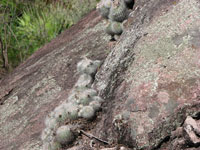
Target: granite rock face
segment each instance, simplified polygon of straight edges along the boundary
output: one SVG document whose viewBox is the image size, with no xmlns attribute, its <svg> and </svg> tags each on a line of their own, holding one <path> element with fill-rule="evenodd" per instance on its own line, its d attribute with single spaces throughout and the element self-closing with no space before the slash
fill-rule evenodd
<svg viewBox="0 0 200 150">
<path fill-rule="evenodd" d="M 175 1 L 165 0 L 155 1 L 157 0 L 147 1 L 136 1 L 135 10 L 131 14 L 131 18 L 127 21 L 128 28 L 123 34 L 119 42 L 106 59 L 101 70 L 97 75 L 96 86 L 104 99 L 107 99 L 107 106 L 104 119 L 99 124 L 97 132 L 103 130 L 102 136 L 110 140 L 117 140 L 117 142 L 128 146 L 134 149 L 143 149 L 147 150 L 154 149 L 173 149 L 172 143 L 176 139 L 171 139 L 171 132 L 182 126 L 187 116 L 193 116 L 200 111 L 200 47 L 199 43 L 200 31 L 200 2 L 197 0 L 185 0 Z M 111 127 L 105 129 L 104 126 Z M 179 149 L 184 149 L 184 145 Z M 188 147 L 193 147 L 193 144 Z M 197 148 L 199 145 L 195 145 Z"/>
<path fill-rule="evenodd" d="M 96 11 L 93 11 L 84 18 L 77 24 L 73 26 L 51 42 L 40 49 L 34 54 L 24 63 L 19 66 L 14 72 L 0 81 L 0 150 L 41 150 L 42 141 L 40 140 L 42 130 L 44 129 L 44 121 L 46 117 L 54 108 L 67 99 L 69 93 L 76 82 L 79 76 L 76 70 L 77 63 L 85 56 L 93 60 L 104 60 L 109 50 L 107 42 L 110 38 L 104 32 L 102 19 Z"/>
<path fill-rule="evenodd" d="M 91 13 L 76 25 L 42 48 L 23 64 L 18 67 L 12 74 L 0 81 L 0 150 L 41 150 L 41 144 L 40 136 L 44 126 L 44 119 L 48 113 L 65 100 L 77 79 L 76 70 L 76 64 L 80 61 L 81 57 L 86 55 L 93 60 L 105 60 L 96 75 L 93 88 L 97 89 L 99 94 L 105 101 L 102 106 L 102 110 L 92 122 L 84 130 L 97 137 L 109 142 L 111 145 L 105 145 L 100 142 L 91 140 L 84 136 L 80 136 L 70 149 L 74 150 L 109 149 L 160 150 L 199 150 L 200 112 L 200 4 L 199 0 L 137 0 L 125 26 L 125 30 L 113 48 L 109 51 L 108 45 L 109 37 L 103 32 L 102 21 L 95 11 Z"/>
</svg>

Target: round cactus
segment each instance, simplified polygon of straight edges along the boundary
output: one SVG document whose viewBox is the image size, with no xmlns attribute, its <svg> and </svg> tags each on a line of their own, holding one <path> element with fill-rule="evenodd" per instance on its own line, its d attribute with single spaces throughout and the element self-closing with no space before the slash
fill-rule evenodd
<svg viewBox="0 0 200 150">
<path fill-rule="evenodd" d="M 78 99 L 76 101 L 77 104 L 87 105 L 91 102 L 93 97 L 97 95 L 97 92 L 95 90 L 91 89 L 87 89 L 87 90 L 82 91 L 84 92 L 79 93 Z"/>
<path fill-rule="evenodd" d="M 97 4 L 97 9 L 100 13 L 103 18 L 108 19 L 108 16 L 109 14 L 112 1 L 110 0 L 102 0 L 104 1 L 99 1 L 101 2 Z"/>
<path fill-rule="evenodd" d="M 57 129 L 56 134 L 56 141 L 63 145 L 69 144 L 69 143 L 73 142 L 74 138 L 75 138 L 74 135 L 71 130 L 69 126 L 65 125 L 66 126 L 62 126 Z"/>
<path fill-rule="evenodd" d="M 76 88 L 78 89 L 74 89 L 72 92 L 72 93 L 68 99 L 70 101 L 73 103 L 80 105 L 78 104 L 87 105 L 90 103 L 88 102 L 91 102 L 93 97 L 97 95 L 97 94 L 96 90 L 88 88 Z"/>
<path fill-rule="evenodd" d="M 106 27 L 105 30 L 106 33 L 112 37 L 113 40 L 115 34 L 112 29 L 111 26 L 111 22 L 109 22 Z"/>
<path fill-rule="evenodd" d="M 84 118 L 88 120 L 90 120 L 94 118 L 95 116 L 95 109 L 94 111 L 93 107 L 89 106 L 86 106 L 82 107 L 82 108 L 79 113 L 79 116 Z"/>
<path fill-rule="evenodd" d="M 96 73 L 98 66 L 96 66 L 94 62 L 91 60 L 86 58 L 82 60 L 77 64 L 77 70 L 79 74 L 84 74 L 85 73 L 89 75 L 94 75 Z"/>
<path fill-rule="evenodd" d="M 111 30 L 112 30 L 114 34 L 115 32 L 115 35 L 121 35 L 123 31 L 123 27 L 122 23 L 116 22 L 112 22 L 111 26 Z"/>
<path fill-rule="evenodd" d="M 67 103 L 63 105 L 64 108 L 66 112 L 67 116 L 67 118 L 72 119 L 70 120 L 74 120 L 78 118 L 78 110 L 79 112 L 78 106 L 72 103 Z"/>
<path fill-rule="evenodd" d="M 108 19 L 109 14 L 110 12 L 110 8 L 108 8 L 104 6 L 103 6 L 98 9 L 100 13 L 100 14 L 103 18 Z"/>
<path fill-rule="evenodd" d="M 129 13 L 124 1 L 122 0 L 117 0 L 119 1 L 118 3 L 114 3 L 110 9 L 109 17 L 112 21 L 121 22 L 122 22 L 128 18 L 128 15 Z"/>
<path fill-rule="evenodd" d="M 63 105 L 59 105 L 59 106 L 55 108 L 54 112 L 55 114 L 55 119 L 58 121 L 56 122 L 63 123 L 67 118 L 67 114 L 65 108 L 64 109 Z"/>
<path fill-rule="evenodd" d="M 83 87 L 91 87 L 91 85 L 93 81 L 92 77 L 90 75 L 86 74 L 82 74 L 79 78 L 75 85 L 75 87 L 80 87 L 78 88 Z"/>
</svg>

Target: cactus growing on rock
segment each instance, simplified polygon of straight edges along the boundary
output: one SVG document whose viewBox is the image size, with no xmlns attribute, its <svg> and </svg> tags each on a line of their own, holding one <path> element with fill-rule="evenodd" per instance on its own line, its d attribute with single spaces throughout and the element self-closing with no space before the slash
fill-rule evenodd
<svg viewBox="0 0 200 150">
<path fill-rule="evenodd" d="M 111 0 L 107 0 L 105 1 L 101 1 L 101 2 L 97 4 L 97 9 L 100 13 L 103 18 L 108 19 L 109 13 L 110 13 L 110 9 L 112 2 Z"/>
<path fill-rule="evenodd" d="M 56 107 L 54 111 L 55 115 L 55 120 L 56 118 L 57 122 L 61 123 L 65 121 L 67 118 L 67 114 L 65 108 L 64 109 L 63 105 L 59 105 L 61 106 Z"/>
<path fill-rule="evenodd" d="M 79 74 L 85 74 L 83 73 L 93 76 L 96 72 L 97 70 L 100 65 L 99 60 L 97 64 L 97 61 L 96 63 L 89 59 L 85 58 L 77 64 L 77 70 Z"/>
<path fill-rule="evenodd" d="M 119 1 L 115 3 L 112 3 L 112 7 L 110 8 L 109 19 L 113 20 L 111 21 L 122 22 L 128 18 L 128 10 L 124 1 L 122 0 Z"/>
<path fill-rule="evenodd" d="M 63 145 L 65 145 L 72 142 L 74 139 L 75 138 L 73 133 L 72 132 L 70 128 L 70 126 L 65 125 L 60 127 L 59 127 L 56 132 L 56 141 Z"/>
<path fill-rule="evenodd" d="M 78 88 L 83 87 L 90 87 L 93 81 L 93 78 L 89 75 L 84 73 L 84 74 L 81 75 L 75 85 L 75 87 L 80 87 Z"/>
<path fill-rule="evenodd" d="M 87 120 L 87 121 L 91 121 L 95 116 L 96 112 L 100 110 L 103 100 L 97 95 L 97 91 L 91 88 L 91 85 L 94 79 L 94 76 L 101 64 L 101 61 L 95 60 L 97 61 L 88 60 L 90 59 L 85 58 L 77 64 L 77 72 L 81 75 L 67 99 L 67 101 L 65 101 L 60 105 L 58 106 L 46 117 L 45 122 L 46 127 L 43 131 L 41 137 L 43 144 L 43 150 L 60 150 L 61 148 L 69 146 L 74 140 L 78 134 L 78 132 L 83 126 L 83 124 L 78 125 L 77 122 L 79 118 L 83 118 Z M 71 130 L 73 126 L 73 131 Z"/>
<path fill-rule="evenodd" d="M 67 103 L 62 106 L 65 108 L 65 109 L 67 116 L 68 119 L 74 120 L 78 118 L 78 113 L 79 109 L 78 106 L 72 103 Z"/>
<path fill-rule="evenodd" d="M 118 22 L 112 22 L 111 26 L 111 30 L 116 34 L 114 35 L 121 35 L 123 31 L 123 27 L 122 23 Z"/>
<path fill-rule="evenodd" d="M 134 2 L 134 0 L 107 0 L 101 0 L 101 2 L 97 5 L 97 9 L 98 9 L 102 17 L 109 20 L 109 24 L 107 24 L 105 30 L 107 34 L 111 36 L 111 40 L 115 40 L 114 36 L 117 35 L 121 35 L 123 31 L 123 27 L 122 24 L 118 24 L 121 23 L 127 19 L 129 14 L 129 9 L 133 8 Z M 107 3 L 109 4 L 105 5 L 107 1 Z M 109 7 L 106 7 L 107 6 Z"/>
<path fill-rule="evenodd" d="M 94 111 L 93 107 L 89 106 L 85 106 L 80 110 L 79 115 L 79 116 L 85 118 L 85 119 L 90 120 L 94 118 L 95 116 L 95 109 Z"/>
</svg>

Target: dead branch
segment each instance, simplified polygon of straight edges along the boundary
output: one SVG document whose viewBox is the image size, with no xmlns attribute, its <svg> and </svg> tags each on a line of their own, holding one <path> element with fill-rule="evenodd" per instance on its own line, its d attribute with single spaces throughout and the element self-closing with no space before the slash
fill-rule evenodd
<svg viewBox="0 0 200 150">
<path fill-rule="evenodd" d="M 95 136 L 91 134 L 84 132 L 86 131 L 80 130 L 79 132 L 87 137 L 91 139 L 94 139 L 105 144 L 110 145 L 110 143 Z"/>
</svg>

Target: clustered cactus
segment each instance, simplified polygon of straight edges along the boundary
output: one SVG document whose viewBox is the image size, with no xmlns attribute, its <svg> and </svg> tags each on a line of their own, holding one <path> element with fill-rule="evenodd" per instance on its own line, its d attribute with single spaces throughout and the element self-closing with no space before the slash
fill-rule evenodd
<svg viewBox="0 0 200 150">
<path fill-rule="evenodd" d="M 105 29 L 106 33 L 110 35 L 111 36 L 111 40 L 115 40 L 115 35 L 118 36 L 122 34 L 123 30 L 123 21 L 124 21 L 128 18 L 129 12 L 128 8 L 129 9 L 133 8 L 134 2 L 134 0 L 101 0 L 97 5 L 97 11 L 98 9 L 100 13 L 103 18 L 107 20 L 107 25 Z"/>
<path fill-rule="evenodd" d="M 42 132 L 41 138 L 43 142 L 43 150 L 58 150 L 63 147 L 65 147 L 69 145 L 75 140 L 81 125 L 77 124 L 76 120 L 82 118 L 86 120 L 86 121 L 90 121 L 95 118 L 96 112 L 100 110 L 103 99 L 97 95 L 97 91 L 91 88 L 92 82 L 93 84 L 94 77 L 97 71 L 101 64 L 101 61 L 93 61 L 89 59 L 85 58 L 77 64 L 77 71 L 80 76 L 79 78 L 67 99 L 67 100 L 57 107 L 47 116 L 45 120 L 45 124 L 46 128 Z"/>
</svg>

